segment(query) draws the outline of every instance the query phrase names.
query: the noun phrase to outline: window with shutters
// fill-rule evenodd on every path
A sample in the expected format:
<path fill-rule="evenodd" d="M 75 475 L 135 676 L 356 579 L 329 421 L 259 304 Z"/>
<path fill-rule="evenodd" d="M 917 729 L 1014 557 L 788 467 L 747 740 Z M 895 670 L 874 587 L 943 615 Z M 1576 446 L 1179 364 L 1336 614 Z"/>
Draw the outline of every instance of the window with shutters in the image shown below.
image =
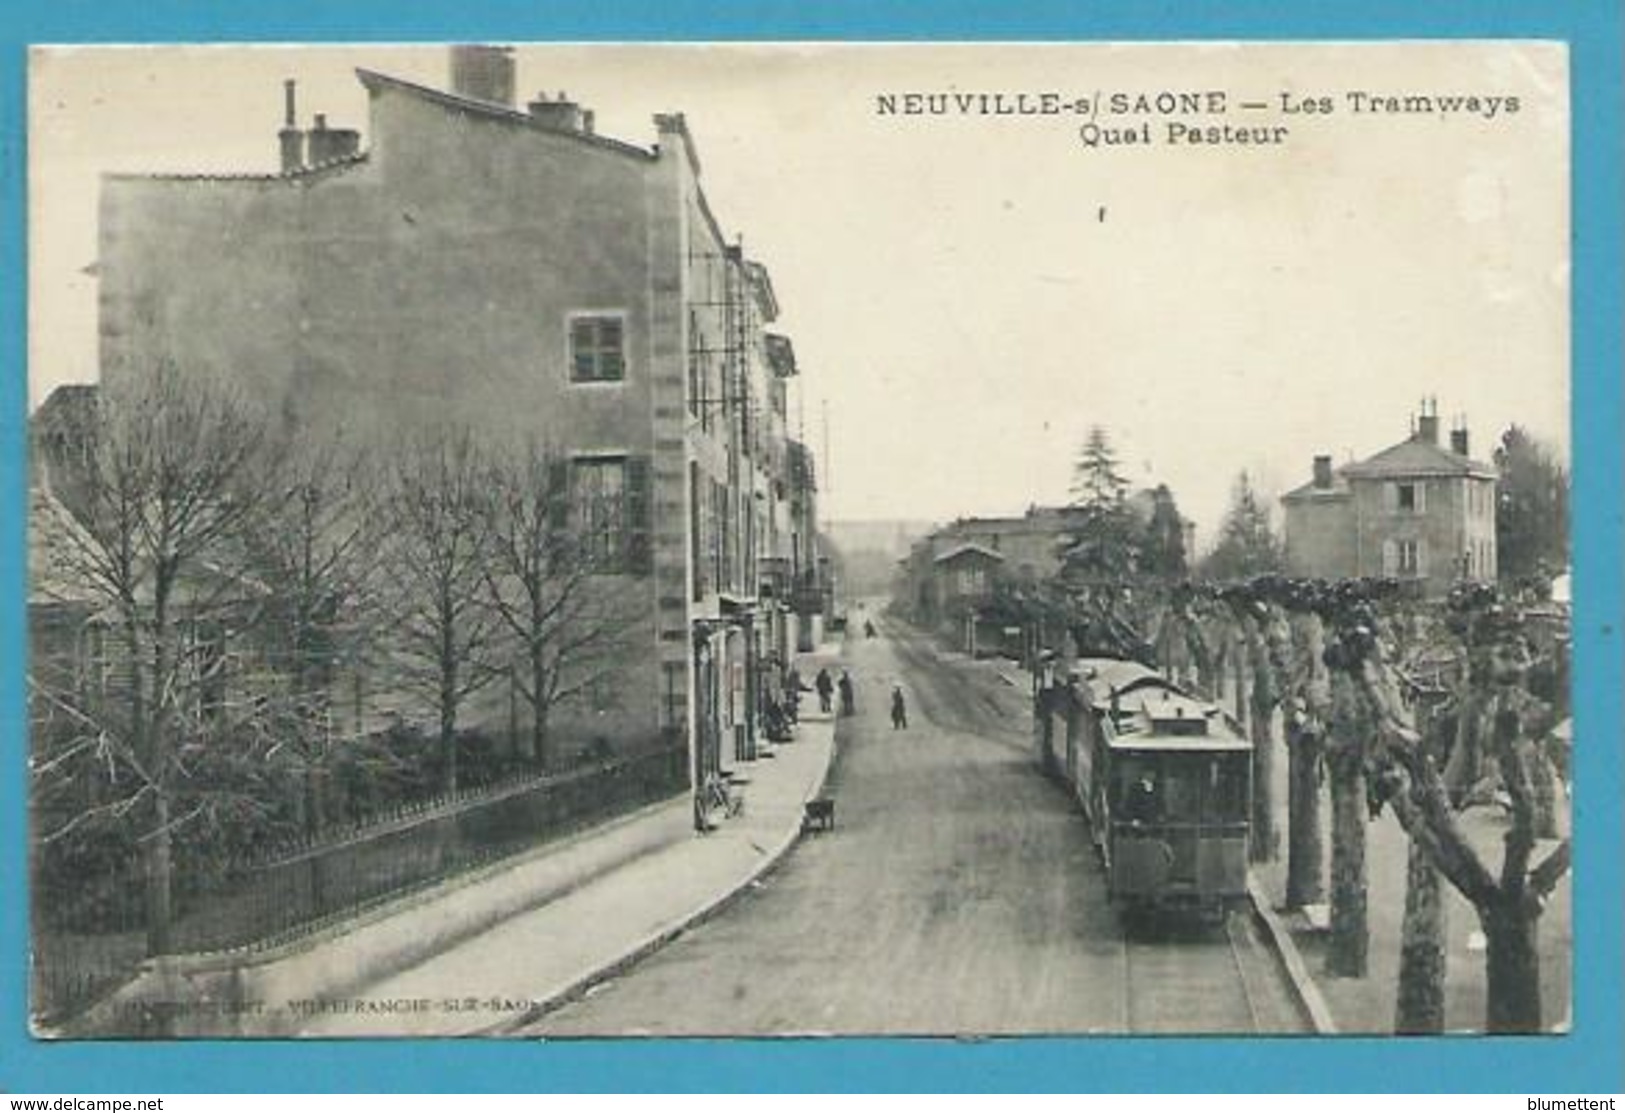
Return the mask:
<path fill-rule="evenodd" d="M 572 502 L 575 527 L 584 552 L 595 567 L 605 571 L 619 570 L 623 562 L 626 542 L 625 527 L 626 464 L 625 458 L 575 459 L 572 477 Z"/>
<path fill-rule="evenodd" d="M 592 677 L 584 684 L 582 690 L 588 709 L 596 713 L 604 713 L 618 709 L 619 704 L 614 677 L 608 674 L 600 674 Z"/>
<path fill-rule="evenodd" d="M 625 376 L 625 339 L 624 316 L 620 314 L 578 314 L 569 318 L 570 370 L 571 381 L 579 383 L 624 381 Z"/>
<path fill-rule="evenodd" d="M 696 418 L 701 429 L 708 432 L 712 427 L 716 406 L 710 399 L 712 374 L 710 368 L 710 345 L 698 314 L 692 307 L 689 311 L 689 348 L 687 366 L 688 383 L 687 388 L 687 404 L 689 413 Z"/>
<path fill-rule="evenodd" d="M 707 516 L 702 496 L 702 488 L 698 465 L 691 462 L 689 466 L 689 500 L 690 560 L 692 580 L 692 601 L 701 602 L 707 591 L 707 569 L 704 522 Z"/>
<path fill-rule="evenodd" d="M 651 551 L 648 462 L 644 457 L 579 457 L 571 462 L 570 507 L 576 536 L 595 570 L 606 573 L 648 574 L 652 560 Z"/>
<path fill-rule="evenodd" d="M 1412 481 L 1410 482 L 1394 482 L 1387 484 L 1387 503 L 1390 511 L 1402 514 L 1417 514 L 1424 513 L 1426 508 L 1425 483 Z"/>
<path fill-rule="evenodd" d="M 728 488 L 725 484 L 717 483 L 715 487 L 717 507 L 716 515 L 719 526 L 719 566 L 717 572 L 717 582 L 721 590 L 733 591 L 737 589 L 735 578 L 737 530 L 733 507 Z"/>
<path fill-rule="evenodd" d="M 682 661 L 674 662 L 662 662 L 663 686 L 664 690 L 662 702 L 662 726 L 668 728 L 680 728 L 686 724 L 685 714 L 687 697 L 686 688 L 687 679 L 686 675 L 687 663 Z"/>
<path fill-rule="evenodd" d="M 1425 544 L 1418 539 L 1389 539 L 1382 542 L 1382 574 L 1391 577 L 1413 577 L 1425 575 L 1426 569 Z"/>

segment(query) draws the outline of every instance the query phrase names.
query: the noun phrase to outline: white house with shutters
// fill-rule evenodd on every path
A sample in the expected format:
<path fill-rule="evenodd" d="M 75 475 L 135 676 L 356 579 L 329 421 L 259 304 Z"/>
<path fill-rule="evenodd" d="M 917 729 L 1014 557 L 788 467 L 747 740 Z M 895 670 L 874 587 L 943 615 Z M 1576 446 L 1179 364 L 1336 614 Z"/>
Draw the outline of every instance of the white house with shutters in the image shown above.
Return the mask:
<path fill-rule="evenodd" d="M 1291 574 L 1314 577 L 1384 576 L 1422 582 L 1427 594 L 1441 594 L 1459 580 L 1492 581 L 1497 575 L 1495 520 L 1497 473 L 1494 466 L 1471 458 L 1466 427 L 1452 429 L 1448 448 L 1439 443 L 1436 407 L 1426 402 L 1409 438 L 1375 455 L 1333 470 L 1329 456 L 1316 456 L 1312 481 L 1284 496 L 1287 566 Z"/>

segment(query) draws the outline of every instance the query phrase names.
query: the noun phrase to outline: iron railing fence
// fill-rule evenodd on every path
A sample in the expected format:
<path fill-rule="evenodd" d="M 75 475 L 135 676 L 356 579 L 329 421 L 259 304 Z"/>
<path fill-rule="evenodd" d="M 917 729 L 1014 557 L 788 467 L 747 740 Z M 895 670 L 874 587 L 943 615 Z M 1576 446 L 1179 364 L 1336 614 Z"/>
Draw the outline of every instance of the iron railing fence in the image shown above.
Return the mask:
<path fill-rule="evenodd" d="M 372 907 L 687 790 L 687 753 L 667 748 L 565 773 L 534 776 L 423 801 L 344 829 L 209 870 L 177 858 L 173 875 L 172 953 L 183 954 L 265 950 L 350 918 Z M 97 872 L 62 879 L 33 870 L 33 1016 L 50 1025 L 70 1017 L 131 979 L 147 956 L 143 865 L 138 859 L 118 861 Z"/>

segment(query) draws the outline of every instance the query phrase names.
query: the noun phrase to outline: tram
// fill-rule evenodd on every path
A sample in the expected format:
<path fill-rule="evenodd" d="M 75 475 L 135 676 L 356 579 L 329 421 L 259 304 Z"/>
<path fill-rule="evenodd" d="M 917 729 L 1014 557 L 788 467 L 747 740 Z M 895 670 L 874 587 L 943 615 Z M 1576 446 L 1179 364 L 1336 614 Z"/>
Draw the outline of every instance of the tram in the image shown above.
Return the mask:
<path fill-rule="evenodd" d="M 1196 697 L 1142 663 L 1114 658 L 1082 658 L 1077 663 L 1076 683 L 1052 689 L 1039 707 L 1048 721 L 1038 733 L 1042 764 L 1065 783 L 1085 811 L 1105 870 L 1110 897 L 1126 915 L 1180 913 L 1215 919 L 1246 898 L 1252 745 L 1241 727 L 1216 704 Z M 1056 721 L 1064 722 L 1064 751 L 1060 744 Z"/>

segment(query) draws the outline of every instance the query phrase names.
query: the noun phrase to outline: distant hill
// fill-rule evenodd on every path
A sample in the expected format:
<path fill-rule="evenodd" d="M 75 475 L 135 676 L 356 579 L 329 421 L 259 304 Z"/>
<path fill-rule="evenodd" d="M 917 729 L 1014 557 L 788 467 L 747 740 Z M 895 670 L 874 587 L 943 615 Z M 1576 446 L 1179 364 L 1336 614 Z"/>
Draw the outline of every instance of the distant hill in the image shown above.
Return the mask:
<path fill-rule="evenodd" d="M 922 520 L 849 520 L 829 522 L 824 532 L 838 555 L 840 566 L 840 592 L 848 598 L 889 594 L 898 561 L 908 555 L 913 542 L 931 532 L 938 523 Z"/>
<path fill-rule="evenodd" d="M 896 561 L 907 555 L 913 542 L 933 530 L 938 523 L 926 520 L 846 520 L 828 522 L 825 532 L 842 553 L 849 556 L 861 552 L 878 552 Z"/>

